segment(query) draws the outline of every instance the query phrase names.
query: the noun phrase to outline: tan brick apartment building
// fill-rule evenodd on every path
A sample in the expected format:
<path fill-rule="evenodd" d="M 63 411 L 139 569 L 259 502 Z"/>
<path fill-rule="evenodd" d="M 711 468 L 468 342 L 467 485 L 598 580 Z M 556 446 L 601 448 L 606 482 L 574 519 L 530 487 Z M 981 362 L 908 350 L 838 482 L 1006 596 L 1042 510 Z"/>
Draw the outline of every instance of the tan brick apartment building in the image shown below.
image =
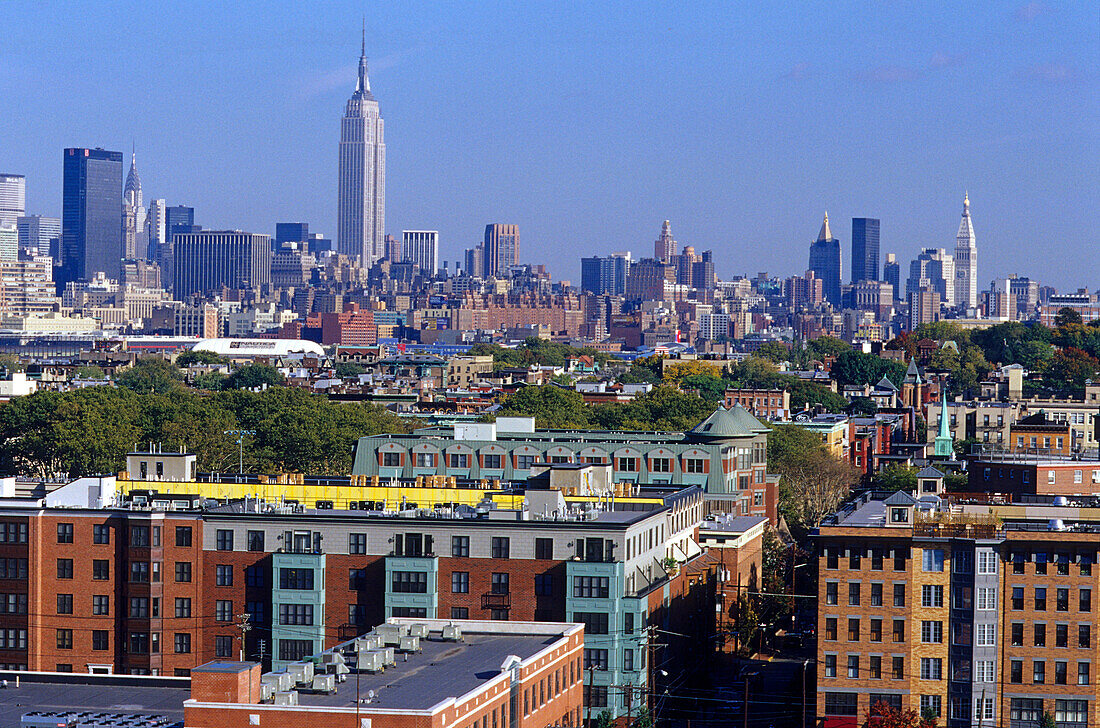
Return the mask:
<path fill-rule="evenodd" d="M 1100 537 L 1100 501 L 1086 497 L 1055 505 L 1053 497 L 1027 505 L 960 505 L 945 513 L 923 513 L 908 494 L 878 495 L 869 492 L 823 523 L 816 537 L 819 546 L 818 685 L 818 713 L 825 727 L 861 725 L 871 703 L 883 701 L 901 708 L 933 711 L 945 726 L 997 726 L 1031 728 L 1049 711 L 1059 728 L 1083 728 L 1100 725 L 1096 613 L 1100 574 L 1096 566 Z"/>

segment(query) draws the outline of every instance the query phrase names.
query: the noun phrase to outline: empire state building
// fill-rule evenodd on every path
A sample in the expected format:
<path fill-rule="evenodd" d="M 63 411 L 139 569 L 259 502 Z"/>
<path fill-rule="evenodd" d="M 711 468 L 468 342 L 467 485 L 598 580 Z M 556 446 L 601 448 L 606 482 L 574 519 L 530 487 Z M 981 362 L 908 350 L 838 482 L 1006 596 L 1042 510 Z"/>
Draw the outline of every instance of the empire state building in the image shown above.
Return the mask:
<path fill-rule="evenodd" d="M 385 208 L 385 147 L 383 139 L 383 124 L 378 105 L 370 89 L 365 52 L 365 29 L 356 89 L 347 102 L 345 114 L 341 123 L 341 138 L 339 148 L 339 169 L 337 247 L 339 253 L 359 258 L 365 267 L 370 267 L 383 256 Z"/>

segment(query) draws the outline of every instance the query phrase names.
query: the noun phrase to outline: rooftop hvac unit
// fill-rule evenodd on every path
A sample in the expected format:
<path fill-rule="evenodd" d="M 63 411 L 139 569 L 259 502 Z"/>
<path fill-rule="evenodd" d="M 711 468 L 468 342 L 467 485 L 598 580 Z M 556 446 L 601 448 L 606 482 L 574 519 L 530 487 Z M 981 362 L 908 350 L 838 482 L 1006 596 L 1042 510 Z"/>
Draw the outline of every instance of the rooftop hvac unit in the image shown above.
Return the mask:
<path fill-rule="evenodd" d="M 273 685 L 276 692 L 284 692 L 289 690 L 293 685 L 293 678 L 289 673 L 283 672 L 274 672 L 261 675 L 261 683 Z"/>
<path fill-rule="evenodd" d="M 420 652 L 420 638 L 415 636 L 405 635 L 400 638 L 400 644 L 397 650 L 404 653 L 413 652 Z"/>
<path fill-rule="evenodd" d="M 336 675 L 315 675 L 312 680 L 311 691 L 317 693 L 331 694 L 336 692 Z"/>
<path fill-rule="evenodd" d="M 350 671 L 346 664 L 341 663 L 339 664 L 328 664 L 328 673 L 334 676 L 337 682 L 345 682 Z"/>
<path fill-rule="evenodd" d="M 298 699 L 298 693 L 295 691 L 289 691 L 285 692 L 276 692 L 274 696 L 274 704 L 281 706 L 296 706 L 299 704 Z"/>
<path fill-rule="evenodd" d="M 426 624 L 417 623 L 410 626 L 409 631 L 409 635 L 425 639 L 427 639 L 429 631 Z"/>
<path fill-rule="evenodd" d="M 385 666 L 383 653 L 380 651 L 359 652 L 357 663 L 357 671 L 363 672 L 374 673 L 382 672 Z"/>
<path fill-rule="evenodd" d="M 375 651 L 382 655 L 383 664 L 385 667 L 396 666 L 395 652 L 395 648 L 391 646 L 386 647 L 382 647 Z"/>
<path fill-rule="evenodd" d="M 341 665 L 345 663 L 344 656 L 338 652 L 325 652 L 321 654 L 321 664 L 326 666 L 333 665 Z"/>
<path fill-rule="evenodd" d="M 381 624 L 376 629 L 377 634 L 381 639 L 384 646 L 399 646 L 401 637 L 408 634 L 408 627 L 400 624 Z"/>
<path fill-rule="evenodd" d="M 462 631 L 460 626 L 452 624 L 447 624 L 442 627 L 442 632 L 441 636 L 444 641 L 462 641 Z"/>
<path fill-rule="evenodd" d="M 295 662 L 287 665 L 286 670 L 296 684 L 310 684 L 314 675 L 314 664 L 311 662 Z"/>
<path fill-rule="evenodd" d="M 358 638 L 354 641 L 355 649 L 357 650 L 373 650 L 380 649 L 383 645 L 381 636 L 377 634 L 369 634 Z"/>
<path fill-rule="evenodd" d="M 261 683 L 261 702 L 272 700 L 276 691 L 274 685 L 270 683 Z"/>

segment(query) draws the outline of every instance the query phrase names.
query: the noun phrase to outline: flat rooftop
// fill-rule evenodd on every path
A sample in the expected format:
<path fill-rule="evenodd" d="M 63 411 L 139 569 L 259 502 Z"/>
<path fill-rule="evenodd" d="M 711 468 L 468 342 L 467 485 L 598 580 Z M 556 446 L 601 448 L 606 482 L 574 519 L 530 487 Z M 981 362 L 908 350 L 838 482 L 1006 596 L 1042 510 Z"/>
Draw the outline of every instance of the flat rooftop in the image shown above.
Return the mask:
<path fill-rule="evenodd" d="M 555 635 L 505 634 L 477 634 L 465 633 L 463 642 L 446 642 L 420 639 L 421 653 L 396 656 L 396 665 L 376 674 L 360 673 L 358 677 L 358 695 L 364 698 L 373 690 L 372 708 L 411 710 L 425 710 L 451 697 L 460 697 L 500 674 L 501 666 L 510 654 L 526 660 L 560 639 L 565 629 L 563 624 L 563 631 Z M 331 695 L 299 693 L 299 703 L 304 706 L 355 707 L 357 694 L 356 675 L 352 672 L 345 683 L 337 683 L 337 692 Z"/>
<path fill-rule="evenodd" d="M 0 728 L 20 728 L 22 716 L 30 711 L 84 713 L 103 713 L 113 716 L 142 716 L 146 721 L 130 723 L 150 727 L 158 725 L 157 717 L 168 722 L 159 725 L 181 725 L 184 718 L 183 702 L 190 697 L 190 681 L 186 679 L 145 678 L 130 676 L 95 676 L 83 674 L 66 675 L 50 673 L 5 672 L 0 672 L 0 677 L 8 682 L 8 688 L 0 688 Z M 14 686 L 18 675 L 21 686 Z"/>

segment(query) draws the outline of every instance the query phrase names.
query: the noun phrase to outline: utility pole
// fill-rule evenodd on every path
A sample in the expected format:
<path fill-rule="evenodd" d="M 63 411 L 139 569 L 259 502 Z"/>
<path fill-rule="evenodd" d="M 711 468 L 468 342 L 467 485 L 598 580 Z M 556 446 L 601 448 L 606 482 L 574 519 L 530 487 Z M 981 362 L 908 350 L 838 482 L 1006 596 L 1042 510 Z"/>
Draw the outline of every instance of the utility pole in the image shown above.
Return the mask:
<path fill-rule="evenodd" d="M 237 626 L 241 632 L 240 641 L 241 639 L 240 650 L 240 661 L 244 663 L 245 657 L 245 644 L 247 632 L 251 630 L 252 626 L 250 622 L 252 614 L 248 613 L 242 613 L 237 615 L 238 622 Z"/>
<path fill-rule="evenodd" d="M 222 433 L 226 435 L 234 435 L 237 439 L 236 441 L 239 447 L 239 473 L 243 475 L 243 443 L 245 435 L 254 436 L 256 433 L 252 430 L 227 430 Z"/>
<path fill-rule="evenodd" d="M 810 660 L 804 660 L 802 668 L 802 702 L 801 725 L 802 728 L 806 728 L 807 697 L 806 682 L 806 673 Z"/>

